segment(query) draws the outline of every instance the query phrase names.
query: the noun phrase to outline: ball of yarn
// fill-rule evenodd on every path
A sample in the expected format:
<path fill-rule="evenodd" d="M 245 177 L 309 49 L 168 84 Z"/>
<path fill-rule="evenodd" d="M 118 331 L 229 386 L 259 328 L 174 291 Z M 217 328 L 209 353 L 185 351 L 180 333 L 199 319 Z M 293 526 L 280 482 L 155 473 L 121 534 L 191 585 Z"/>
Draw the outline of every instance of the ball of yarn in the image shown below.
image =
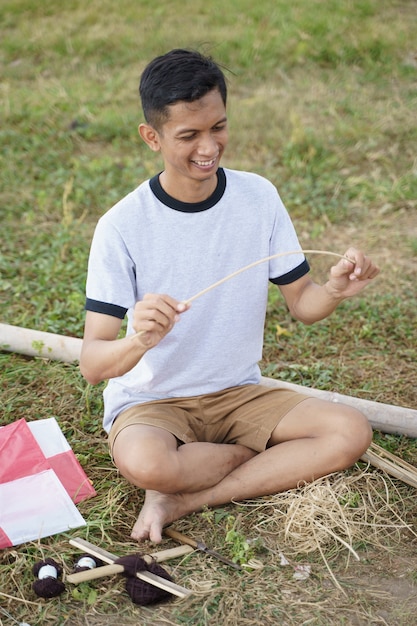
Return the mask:
<path fill-rule="evenodd" d="M 34 591 L 39 597 L 50 598 L 60 595 L 65 589 L 64 583 L 57 578 L 62 574 L 62 569 L 60 565 L 51 558 L 46 558 L 46 559 L 35 564 L 32 569 L 33 574 L 39 578 L 32 585 Z"/>
<path fill-rule="evenodd" d="M 134 603 L 143 606 L 165 601 L 172 597 L 169 592 L 140 579 L 135 574 L 140 571 L 148 571 L 167 580 L 172 581 L 172 577 L 159 564 L 154 561 L 148 563 L 139 555 L 129 555 L 118 559 L 116 563 L 122 565 L 125 569 L 124 573 L 127 577 L 126 582 L 126 590 L 129 596 Z"/>
<path fill-rule="evenodd" d="M 78 559 L 75 565 L 74 564 L 73 572 L 76 573 L 92 569 L 99 567 L 103 565 L 103 561 L 99 559 L 88 554 L 82 554 Z"/>

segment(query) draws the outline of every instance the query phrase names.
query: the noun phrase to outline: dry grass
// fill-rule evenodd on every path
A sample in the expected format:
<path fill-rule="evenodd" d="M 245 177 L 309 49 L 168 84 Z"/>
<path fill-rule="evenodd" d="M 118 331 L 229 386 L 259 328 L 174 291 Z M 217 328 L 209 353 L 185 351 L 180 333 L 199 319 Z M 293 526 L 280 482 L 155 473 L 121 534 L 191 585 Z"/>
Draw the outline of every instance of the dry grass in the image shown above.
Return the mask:
<path fill-rule="evenodd" d="M 177 523 L 178 529 L 191 536 L 204 539 L 206 543 L 230 558 L 233 554 L 234 545 L 225 541 L 231 518 L 236 532 L 250 544 L 249 560 L 255 564 L 238 573 L 200 551 L 164 565 L 176 582 L 191 589 L 194 595 L 184 600 L 176 600 L 154 607 L 135 607 L 126 595 L 122 576 L 84 583 L 76 587 L 67 583 L 67 590 L 58 598 L 49 601 L 37 598 L 31 590 L 33 563 L 49 555 L 63 564 L 66 573 L 70 572 L 79 554 L 69 543 L 69 538 L 78 534 L 118 555 L 136 553 L 139 547 L 127 538 L 143 497 L 121 478 L 104 455 L 102 464 L 90 465 L 88 469 L 99 495 L 78 506 L 88 522 L 88 528 L 4 551 L 1 556 L 2 574 L 8 585 L 0 590 L 0 605 L 15 617 L 31 624 L 65 624 L 69 626 L 127 624 L 140 624 L 144 626 L 194 624 L 199 625 L 224 624 L 228 626 L 253 625 L 257 623 L 290 625 L 307 624 L 389 624 L 378 617 L 387 606 L 391 615 L 394 599 L 390 589 L 380 585 L 376 571 L 384 565 L 384 575 L 390 578 L 396 570 L 389 565 L 395 559 L 400 559 L 403 572 L 406 563 L 409 572 L 403 581 L 402 593 L 408 592 L 405 599 L 414 606 L 410 565 L 402 555 L 402 545 L 416 545 L 410 511 L 415 509 L 413 490 L 362 464 L 347 472 L 337 473 L 279 495 L 236 504 L 190 516 Z M 293 576 L 308 566 L 310 573 L 306 579 L 300 580 Z M 98 438 L 95 443 L 98 454 L 105 451 L 104 441 Z M 163 547 L 173 547 L 173 541 L 165 540 Z M 154 549 L 152 545 L 144 545 L 144 552 Z M 397 621 L 405 626 L 413 622 Z M 371 576 L 372 584 L 364 583 Z"/>
<path fill-rule="evenodd" d="M 344 551 L 347 564 L 352 556 L 359 562 L 360 558 L 354 547 L 367 544 L 383 549 L 387 543 L 400 540 L 405 529 L 415 534 L 411 526 L 402 519 L 400 511 L 406 512 L 406 506 L 392 481 L 383 475 L 370 472 L 365 470 L 325 477 L 299 488 L 259 501 L 245 503 L 245 507 L 253 507 L 256 513 L 255 527 L 262 537 L 270 538 L 273 545 L 268 547 L 276 554 L 279 545 L 287 558 L 299 559 L 301 555 L 315 553 L 320 555 L 338 589 L 342 589 L 332 571 L 326 554 L 335 556 Z"/>

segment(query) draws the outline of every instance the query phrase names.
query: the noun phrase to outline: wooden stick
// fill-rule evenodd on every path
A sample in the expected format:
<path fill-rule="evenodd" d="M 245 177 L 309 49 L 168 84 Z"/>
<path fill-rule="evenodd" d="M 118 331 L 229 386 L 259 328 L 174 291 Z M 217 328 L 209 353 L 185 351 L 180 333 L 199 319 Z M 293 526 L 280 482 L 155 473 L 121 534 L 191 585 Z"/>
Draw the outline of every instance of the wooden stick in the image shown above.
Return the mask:
<path fill-rule="evenodd" d="M 372 427 L 385 433 L 399 434 L 414 438 L 417 437 L 417 409 L 395 405 L 391 405 L 352 396 L 343 395 L 336 392 L 327 391 L 278 380 L 267 377 L 263 377 L 261 381 L 264 385 L 288 388 L 315 397 L 332 402 L 342 402 L 354 407 L 366 415 Z M 48 336 L 45 346 L 49 346 L 49 338 L 59 337 L 60 343 L 55 343 L 53 350 L 41 353 L 45 357 L 65 362 L 75 362 L 79 360 L 81 349 L 82 339 L 43 333 L 39 336 L 39 331 L 12 326 L 0 323 L 0 349 L 30 355 L 35 354 L 39 355 L 39 351 L 35 351 L 30 347 L 31 343 L 35 343 L 38 337 Z M 14 341 L 19 335 L 21 331 L 27 338 L 24 344 L 19 341 Z"/>
<path fill-rule="evenodd" d="M 386 404 L 374 401 L 341 394 L 337 392 L 322 390 L 280 380 L 273 379 L 268 377 L 261 377 L 261 384 L 271 387 L 283 388 L 292 390 L 312 397 L 316 397 L 332 403 L 342 403 L 355 408 L 363 413 L 367 418 L 373 428 L 382 432 L 405 435 L 409 437 L 417 437 L 417 410 L 412 408 Z"/>
<path fill-rule="evenodd" d="M 74 573 L 66 576 L 66 580 L 71 583 L 75 584 L 116 574 L 124 572 L 124 566 L 114 563 L 108 565 Z M 177 547 L 149 554 L 141 555 L 141 557 L 146 563 L 158 562 L 158 563 L 194 552 L 193 547 L 183 545 Z"/>
<path fill-rule="evenodd" d="M 67 575 L 65 580 L 73 584 L 79 584 L 83 582 L 117 574 L 125 572 L 124 566 L 119 564 L 114 563 L 111 564 L 95 568 Z"/>
<path fill-rule="evenodd" d="M 263 376 L 261 383 L 270 386 L 282 387 L 295 390 L 308 395 L 332 402 L 342 402 L 354 407 L 366 415 L 372 427 L 385 433 L 397 434 L 415 438 L 417 434 L 417 410 L 407 407 L 386 404 L 352 396 L 343 395 L 336 392 L 327 391 L 278 380 Z M 0 324 L 0 349 L 30 355 L 39 355 L 39 351 L 35 351 L 31 345 L 36 343 L 39 338 L 47 337 L 44 344 L 48 347 L 46 352 L 42 351 L 42 356 L 65 362 L 75 362 L 79 361 L 82 339 L 57 335 L 49 333 L 39 333 L 39 331 L 12 326 L 5 324 Z M 52 345 L 49 340 L 54 338 L 59 336 L 60 342 L 55 342 L 53 349 L 49 350 Z M 26 337 L 25 342 L 19 340 L 20 332 Z"/>
<path fill-rule="evenodd" d="M 399 457 L 387 451 L 378 445 L 372 442 L 367 452 L 362 455 L 361 459 L 397 478 L 409 485 L 417 488 L 417 468 L 416 468 Z"/>
<path fill-rule="evenodd" d="M 244 272 L 260 264 L 278 258 L 291 255 L 300 254 L 316 254 L 333 256 L 353 262 L 353 261 L 344 255 L 343 255 L 329 251 L 315 250 L 296 250 L 277 253 L 263 258 L 249 264 L 237 270 L 207 287 L 188 299 L 183 301 L 186 305 L 227 281 Z"/>
<path fill-rule="evenodd" d="M 193 296 L 187 299 L 182 301 L 185 304 L 189 304 L 227 281 L 248 270 L 258 265 L 274 259 L 286 256 L 298 254 L 312 253 L 314 254 L 329 255 L 348 260 L 348 261 L 353 262 L 347 257 L 343 255 L 329 251 L 313 250 L 295 250 L 291 251 L 287 251 L 273 254 L 251 263 L 237 270 L 226 276 L 200 291 Z M 131 337 L 137 337 L 146 334 L 147 330 L 140 330 Z"/>
<path fill-rule="evenodd" d="M 147 571 L 137 572 L 136 576 L 140 579 L 146 582 L 181 598 L 183 598 L 191 594 L 191 591 L 172 582 Z M 70 539 L 70 544 L 92 555 L 93 556 L 110 564 L 114 564 L 118 557 L 115 555 L 81 538 Z"/>
<path fill-rule="evenodd" d="M 0 324 L 0 349 L 6 351 L 19 353 L 29 356 L 40 357 L 70 363 L 78 361 L 80 356 L 82 340 L 78 338 L 59 335 L 52 333 L 41 331 L 5 324 Z"/>

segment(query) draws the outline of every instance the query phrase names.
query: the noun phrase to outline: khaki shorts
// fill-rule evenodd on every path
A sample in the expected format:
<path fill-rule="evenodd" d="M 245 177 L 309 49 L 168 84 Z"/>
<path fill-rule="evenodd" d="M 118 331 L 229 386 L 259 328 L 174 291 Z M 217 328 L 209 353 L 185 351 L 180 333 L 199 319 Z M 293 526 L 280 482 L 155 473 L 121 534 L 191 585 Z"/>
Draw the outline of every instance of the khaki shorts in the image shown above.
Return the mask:
<path fill-rule="evenodd" d="M 205 395 L 182 398 L 172 398 L 138 404 L 121 413 L 114 422 L 109 434 L 109 447 L 112 454 L 114 442 L 119 433 L 130 425 L 144 424 L 164 429 L 174 435 L 180 443 L 203 442 L 240 444 L 259 452 L 264 451 L 273 431 L 285 414 L 308 396 L 287 389 L 273 388 L 255 384 L 235 387 Z"/>

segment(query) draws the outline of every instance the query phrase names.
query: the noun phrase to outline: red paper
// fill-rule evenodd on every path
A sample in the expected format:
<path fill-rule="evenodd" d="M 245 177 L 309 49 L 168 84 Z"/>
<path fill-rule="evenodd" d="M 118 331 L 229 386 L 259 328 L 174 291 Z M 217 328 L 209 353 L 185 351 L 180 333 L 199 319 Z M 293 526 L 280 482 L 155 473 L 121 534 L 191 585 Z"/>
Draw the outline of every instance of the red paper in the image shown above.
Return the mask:
<path fill-rule="evenodd" d="M 3 483 L 18 479 L 22 477 L 38 473 L 50 467 L 42 451 L 24 419 L 21 419 L 0 429 L 0 483 Z"/>
<path fill-rule="evenodd" d="M 96 494 L 95 490 L 65 438 L 55 418 L 51 418 L 27 423 L 23 418 L 0 429 L 0 549 L 81 526 L 86 524 L 74 505 L 79 502 Z"/>

